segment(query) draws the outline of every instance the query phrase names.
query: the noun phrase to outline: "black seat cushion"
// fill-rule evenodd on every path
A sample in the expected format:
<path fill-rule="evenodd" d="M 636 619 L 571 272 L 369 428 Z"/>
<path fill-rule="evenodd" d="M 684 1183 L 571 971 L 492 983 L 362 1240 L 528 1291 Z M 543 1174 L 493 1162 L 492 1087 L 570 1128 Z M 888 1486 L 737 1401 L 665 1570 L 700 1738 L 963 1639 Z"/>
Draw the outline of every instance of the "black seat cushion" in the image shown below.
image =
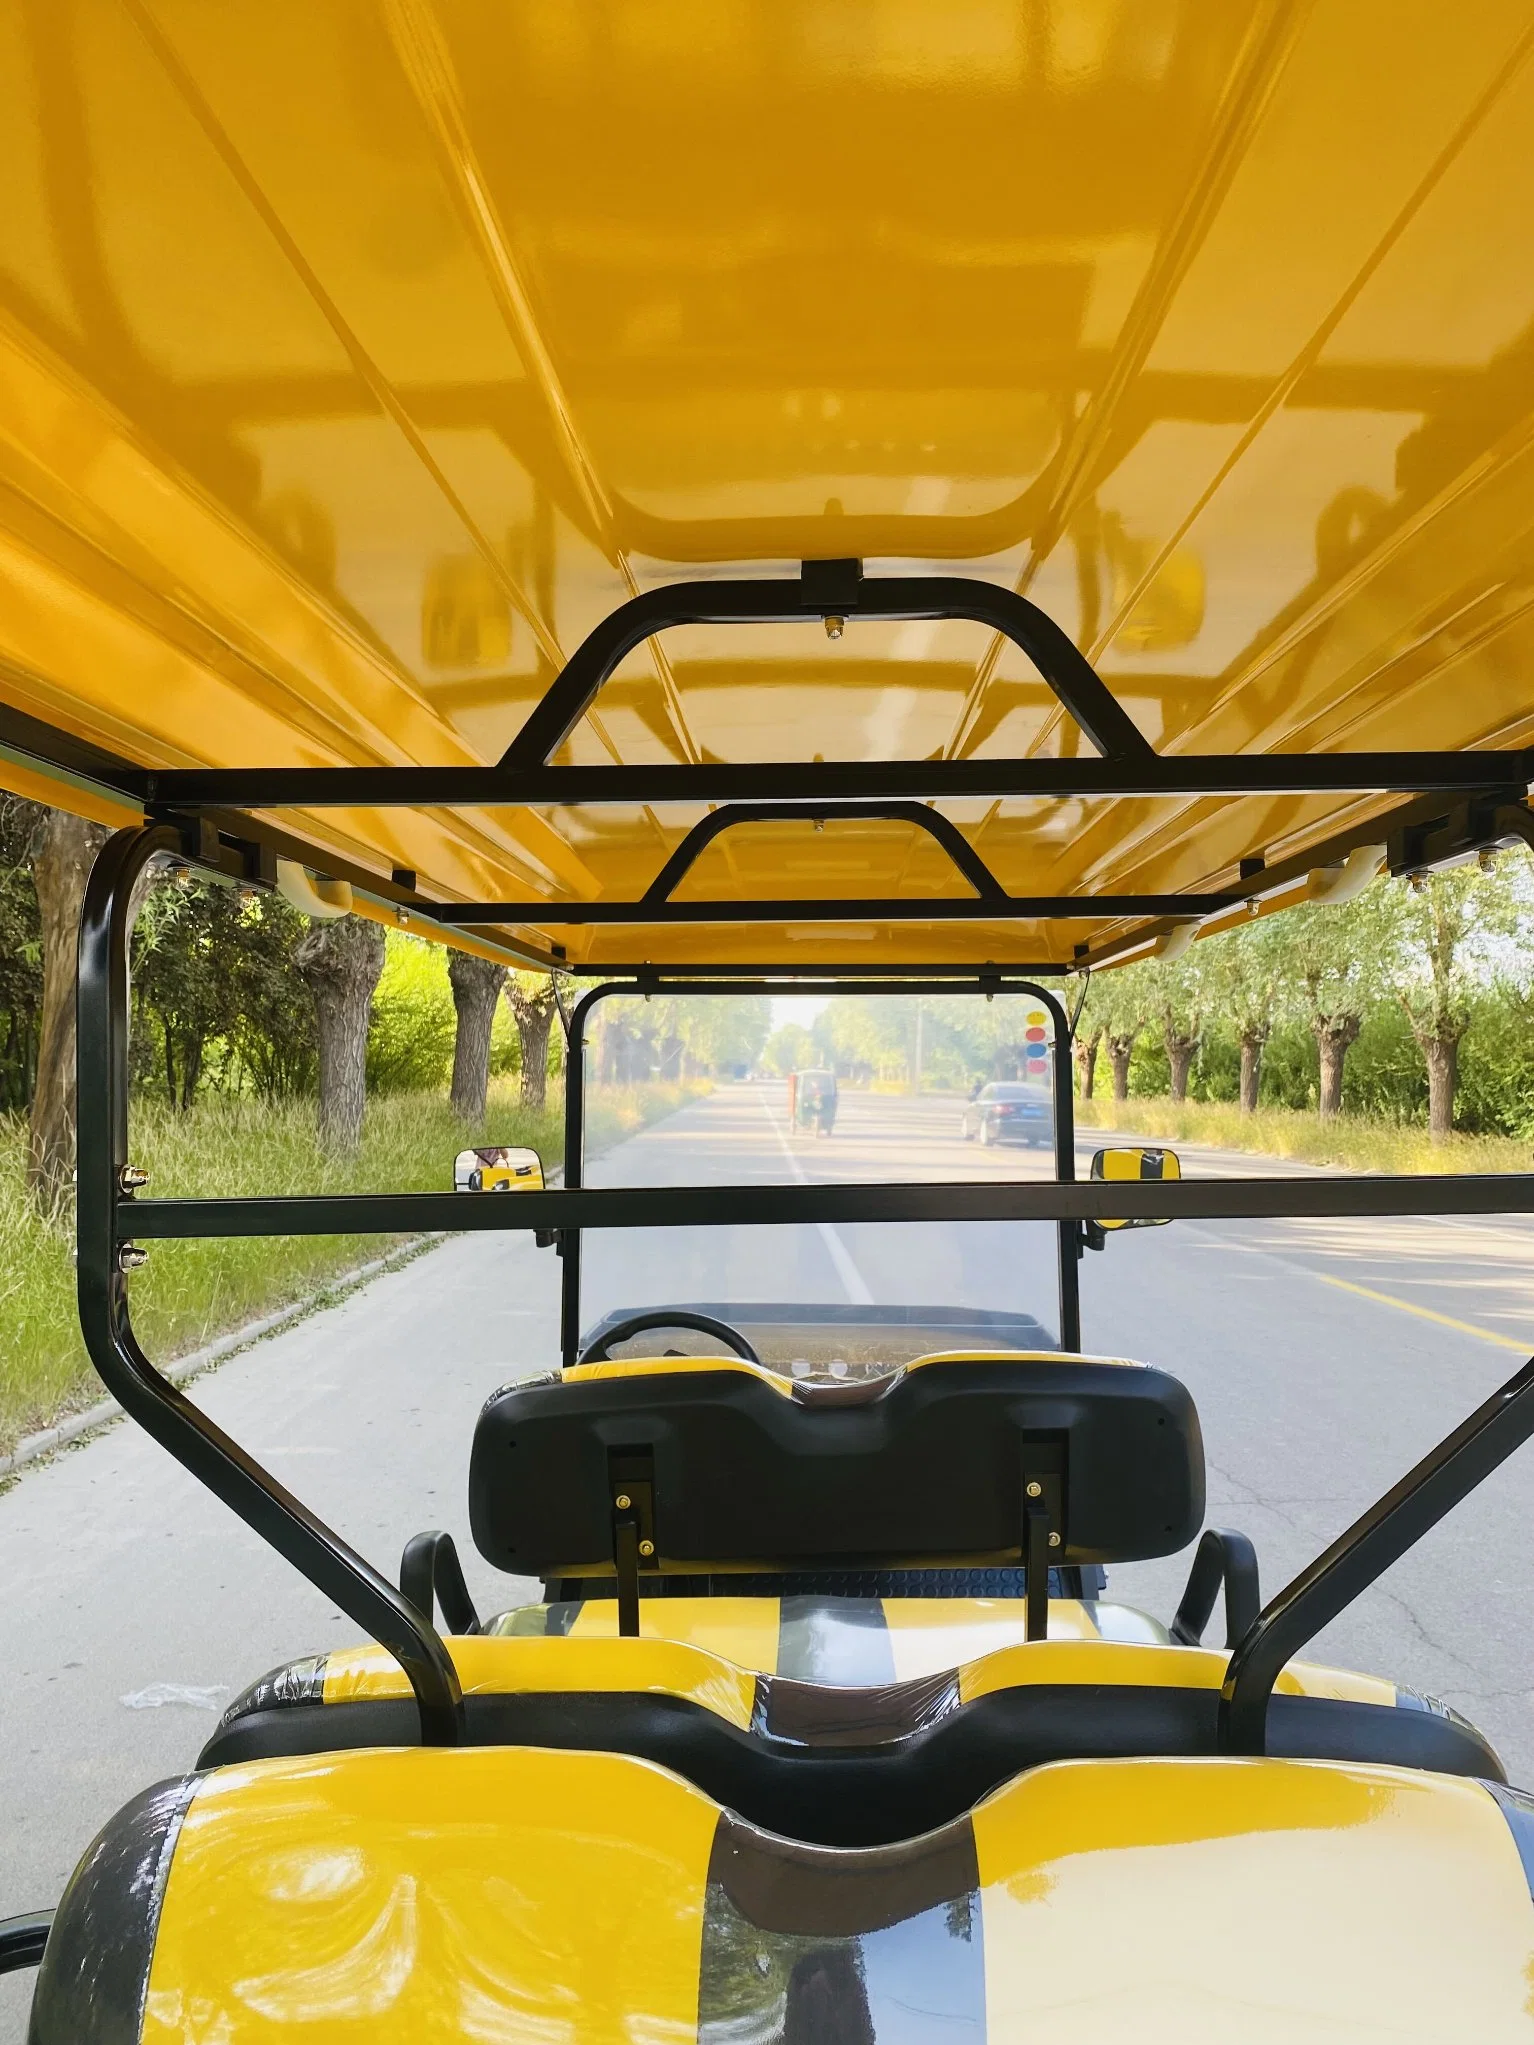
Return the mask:
<path fill-rule="evenodd" d="M 948 1822 L 1024 1769 L 1068 1759 L 1211 1755 L 1216 1751 L 1217 1689 L 1115 1684 L 1022 1684 L 963 1701 L 952 1674 L 878 1688 L 847 1689 L 759 1677 L 751 1726 L 745 1729 L 688 1699 L 652 1692 L 477 1693 L 466 1698 L 469 1742 L 615 1752 L 661 1764 L 751 1822 L 792 1837 L 839 1847 L 873 1845 L 910 1837 Z M 1413 1699 L 1393 1706 L 1278 1693 L 1270 1703 L 1268 1751 L 1273 1756 L 1389 1765 L 1505 1781 L 1497 1755 L 1469 1722 Z M 351 1748 L 416 1744 L 417 1710 L 408 1696 L 323 1704 L 316 1687 L 267 1679 L 230 1710 L 200 1758 L 199 1767 Z"/>

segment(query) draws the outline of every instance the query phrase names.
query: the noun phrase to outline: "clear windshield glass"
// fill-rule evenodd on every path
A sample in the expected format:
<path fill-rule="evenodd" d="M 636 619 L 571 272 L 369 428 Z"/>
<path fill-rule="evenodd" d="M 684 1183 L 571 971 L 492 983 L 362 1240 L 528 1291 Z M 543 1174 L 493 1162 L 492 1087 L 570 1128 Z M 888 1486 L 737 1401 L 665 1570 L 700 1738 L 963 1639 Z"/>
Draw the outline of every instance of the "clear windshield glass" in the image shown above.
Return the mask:
<path fill-rule="evenodd" d="M 827 1000 L 751 993 L 611 999 L 597 1004 L 586 1027 L 586 1184 L 593 1186 L 928 1184 L 1055 1176 L 1054 1044 L 1048 1011 L 1032 996 L 841 995 Z M 815 1369 L 854 1369 L 951 1347 L 1052 1347 L 1059 1338 L 1057 1232 L 1053 1224 L 947 1222 L 832 1223 L 586 1232 L 582 1255 L 582 1336 L 618 1315 L 671 1305 L 711 1312 L 746 1334 L 764 1360 Z M 668 1328 L 638 1336 L 615 1354 L 718 1350 L 706 1336 Z M 662 1115 L 615 1143 L 610 1132 L 660 1087 Z"/>

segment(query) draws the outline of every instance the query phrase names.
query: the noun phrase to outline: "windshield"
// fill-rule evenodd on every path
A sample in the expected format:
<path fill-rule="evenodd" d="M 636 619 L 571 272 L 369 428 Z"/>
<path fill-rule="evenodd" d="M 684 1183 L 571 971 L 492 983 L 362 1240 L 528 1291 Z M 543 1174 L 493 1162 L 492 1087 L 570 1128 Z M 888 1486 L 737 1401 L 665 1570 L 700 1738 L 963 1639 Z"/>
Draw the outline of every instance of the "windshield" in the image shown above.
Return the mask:
<path fill-rule="evenodd" d="M 1048 1011 L 1034 994 L 773 996 L 756 991 L 600 999 L 587 1017 L 584 1058 L 584 1182 L 592 1187 L 930 1184 L 1054 1177 L 1054 1035 Z M 765 1362 L 839 1374 L 953 1347 L 1053 1347 L 1059 1342 L 1058 1239 L 1054 1223 L 950 1222 L 817 1223 L 587 1231 L 582 1238 L 580 1323 L 583 1341 L 617 1316 L 668 1305 L 710 1312 L 745 1333 Z M 718 1353 L 718 1339 L 664 1329 L 637 1336 L 614 1354 Z M 1025 1130 L 978 1124 L 973 1099 L 982 1091 L 1039 1106 Z M 618 1136 L 625 1117 L 644 1115 L 647 1125 Z"/>

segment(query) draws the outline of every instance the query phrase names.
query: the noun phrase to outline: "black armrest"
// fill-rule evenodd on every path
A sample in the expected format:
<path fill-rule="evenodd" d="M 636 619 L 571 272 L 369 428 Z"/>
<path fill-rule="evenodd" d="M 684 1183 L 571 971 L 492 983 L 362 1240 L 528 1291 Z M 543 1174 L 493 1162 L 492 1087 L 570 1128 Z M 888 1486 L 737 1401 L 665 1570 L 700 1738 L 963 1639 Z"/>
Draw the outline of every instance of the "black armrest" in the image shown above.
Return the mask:
<path fill-rule="evenodd" d="M 1256 1619 L 1261 1608 L 1258 1564 L 1253 1544 L 1242 1534 L 1229 1530 L 1207 1529 L 1201 1537 L 1185 1591 L 1170 1629 L 1171 1640 L 1182 1645 L 1199 1645 L 1222 1583 L 1224 1590 L 1227 1647 L 1233 1648 Z"/>
<path fill-rule="evenodd" d="M 407 1542 L 402 1558 L 399 1579 L 401 1594 L 431 1623 L 435 1604 L 439 1604 L 448 1634 L 471 1635 L 481 1632 L 480 1622 L 464 1577 L 452 1535 L 444 1530 L 422 1532 Z"/>
<path fill-rule="evenodd" d="M 0 1974 L 36 1966 L 40 1963 L 54 1916 L 52 1909 L 41 1912 L 0 1920 Z"/>

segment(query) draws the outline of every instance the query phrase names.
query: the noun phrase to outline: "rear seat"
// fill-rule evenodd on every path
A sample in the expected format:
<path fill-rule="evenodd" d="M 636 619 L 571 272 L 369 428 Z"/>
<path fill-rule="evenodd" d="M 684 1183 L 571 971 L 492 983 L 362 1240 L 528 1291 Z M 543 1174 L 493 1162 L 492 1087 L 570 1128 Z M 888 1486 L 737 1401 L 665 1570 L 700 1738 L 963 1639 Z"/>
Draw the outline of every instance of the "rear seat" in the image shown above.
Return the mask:
<path fill-rule="evenodd" d="M 472 2038 L 850 2041 L 1105 2038 L 1313 2037 L 1334 2013 L 1337 2035 L 1509 2039 L 1527 2030 L 1528 1888 L 1516 1845 L 1530 1824 L 1522 1800 L 1471 1783 L 1420 1777 L 1409 1794 L 1375 1771 L 1279 1762 L 1127 1762 L 1037 1769 L 950 1824 L 872 1851 L 848 1852 L 770 1834 L 663 1771 L 619 1756 L 482 1749 L 339 1755 L 327 1766 L 277 1761 L 164 1783 L 132 1801 L 88 1848 L 50 1931 L 34 1997 L 30 2045 L 121 2045 L 124 2039 L 364 2038 L 372 2045 Z"/>

